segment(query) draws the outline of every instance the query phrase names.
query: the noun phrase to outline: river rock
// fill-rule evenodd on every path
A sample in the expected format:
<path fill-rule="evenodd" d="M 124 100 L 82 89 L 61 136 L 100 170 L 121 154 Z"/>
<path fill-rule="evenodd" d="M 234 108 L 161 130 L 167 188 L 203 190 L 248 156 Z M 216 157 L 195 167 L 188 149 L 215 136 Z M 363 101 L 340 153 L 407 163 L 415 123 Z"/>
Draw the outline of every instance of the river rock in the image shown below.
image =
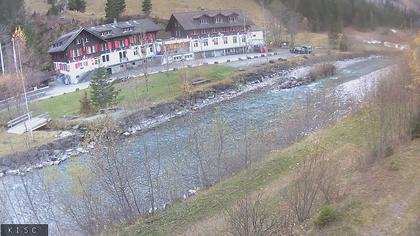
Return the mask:
<path fill-rule="evenodd" d="M 20 170 L 7 170 L 6 173 L 6 175 L 18 175 L 19 171 Z"/>
<path fill-rule="evenodd" d="M 74 134 L 70 133 L 72 132 L 67 131 L 63 131 L 59 133 L 56 137 L 60 139 L 68 137 Z"/>
<path fill-rule="evenodd" d="M 191 190 L 188 190 L 188 197 L 195 196 L 197 194 L 197 190 L 193 189 L 189 189 Z"/>

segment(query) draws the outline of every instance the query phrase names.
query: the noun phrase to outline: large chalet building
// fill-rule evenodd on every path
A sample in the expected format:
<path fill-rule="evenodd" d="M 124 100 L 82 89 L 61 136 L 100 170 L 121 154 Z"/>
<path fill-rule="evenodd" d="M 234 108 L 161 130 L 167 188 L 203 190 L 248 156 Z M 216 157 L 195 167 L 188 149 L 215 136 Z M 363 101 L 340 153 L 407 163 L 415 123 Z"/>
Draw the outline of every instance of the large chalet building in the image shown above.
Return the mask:
<path fill-rule="evenodd" d="M 156 34 L 161 28 L 149 19 L 139 19 L 122 22 L 113 21 L 113 23 L 82 28 L 73 31 L 63 35 L 53 42 L 48 52 L 52 57 L 55 70 L 64 77 L 65 81 L 71 83 L 77 83 L 85 77 L 90 72 L 99 67 L 106 67 L 110 74 L 120 70 L 127 64 L 135 64 L 140 60 L 153 57 L 156 53 L 156 45 L 155 47 Z"/>
<path fill-rule="evenodd" d="M 165 30 L 172 35 L 170 39 L 156 39 L 157 32 L 162 29 L 149 19 L 140 19 L 121 22 L 114 21 L 113 23 L 81 28 L 63 35 L 53 42 L 48 52 L 52 57 L 55 71 L 59 74 L 65 83 L 77 83 L 84 79 L 90 72 L 99 67 L 107 68 L 108 73 L 114 73 L 122 70 L 127 67 L 139 64 L 146 59 L 152 58 L 162 64 L 166 64 L 176 61 L 192 60 L 198 58 L 214 57 L 263 50 L 265 45 L 263 31 L 254 30 L 254 23 L 239 10 L 223 10 L 211 11 L 204 10 L 195 12 L 173 13 Z"/>
<path fill-rule="evenodd" d="M 197 57 L 215 57 L 219 56 L 243 53 L 256 50 L 260 50 L 264 44 L 264 36 L 262 31 L 253 30 L 254 23 L 244 15 L 242 11 L 238 10 L 218 10 L 214 11 L 202 10 L 202 11 L 178 13 L 174 13 L 171 17 L 165 31 L 172 33 L 171 34 L 174 39 L 189 39 L 189 50 Z"/>

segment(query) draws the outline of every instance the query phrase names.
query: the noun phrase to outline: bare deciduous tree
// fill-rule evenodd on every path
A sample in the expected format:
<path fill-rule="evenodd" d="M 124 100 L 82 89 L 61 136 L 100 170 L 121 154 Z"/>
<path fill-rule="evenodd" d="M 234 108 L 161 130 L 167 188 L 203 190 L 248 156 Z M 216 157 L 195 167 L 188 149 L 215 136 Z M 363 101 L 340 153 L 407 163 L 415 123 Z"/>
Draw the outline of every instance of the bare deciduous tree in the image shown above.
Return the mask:
<path fill-rule="evenodd" d="M 231 235 L 240 236 L 266 236 L 277 235 L 278 227 L 278 222 L 275 216 L 269 212 L 269 211 L 262 203 L 260 196 L 258 196 L 256 200 L 252 200 L 250 196 L 246 196 L 246 197 L 238 202 L 237 206 L 227 212 L 228 218 L 229 228 L 230 226 L 229 232 Z"/>

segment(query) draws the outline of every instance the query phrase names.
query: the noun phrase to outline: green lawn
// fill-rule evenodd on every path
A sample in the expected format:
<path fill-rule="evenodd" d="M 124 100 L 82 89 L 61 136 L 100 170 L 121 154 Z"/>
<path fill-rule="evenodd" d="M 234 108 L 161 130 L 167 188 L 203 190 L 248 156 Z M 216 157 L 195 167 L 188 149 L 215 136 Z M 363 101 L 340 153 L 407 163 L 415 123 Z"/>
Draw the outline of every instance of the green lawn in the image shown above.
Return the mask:
<path fill-rule="evenodd" d="M 140 77 L 121 83 L 116 84 L 116 88 L 120 90 L 119 99 L 120 104 L 128 109 L 134 109 L 138 108 L 140 102 L 147 102 L 143 105 L 149 105 L 173 100 L 184 93 L 184 81 L 185 75 L 188 80 L 193 80 L 199 78 L 205 78 L 210 82 L 203 85 L 190 87 L 192 91 L 203 90 L 207 89 L 209 86 L 222 81 L 227 81 L 238 71 L 231 67 L 220 65 L 209 65 L 206 66 L 191 68 L 164 73 L 159 73 L 148 76 L 148 83 L 146 83 L 145 77 Z M 79 113 L 80 101 L 85 91 L 82 90 L 43 100 L 34 102 L 30 104 L 30 110 L 37 114 L 48 112 L 51 118 L 60 118 L 66 115 L 76 115 Z M 0 115 L 4 120 L 6 115 L 5 112 L 1 112 Z"/>
<path fill-rule="evenodd" d="M 135 78 L 125 82 L 116 84 L 116 88 L 120 90 L 119 101 L 120 105 L 129 110 L 133 110 L 159 103 L 171 101 L 180 96 L 184 93 L 184 79 L 186 74 L 189 81 L 199 78 L 208 79 L 209 83 L 196 86 L 191 86 L 191 91 L 204 90 L 217 83 L 229 81 L 234 74 L 237 73 L 236 69 L 221 65 L 209 65 L 200 67 L 192 68 L 164 73 L 153 74 L 148 77 L 148 92 L 147 90 L 146 81 L 144 77 Z M 47 99 L 34 102 L 30 104 L 30 110 L 36 115 L 48 112 L 52 119 L 58 119 L 66 116 L 79 115 L 80 101 L 85 92 L 89 93 L 89 89 L 86 90 L 78 91 Z M 17 135 L 7 134 L 5 130 L 0 129 L 0 156 L 18 151 L 25 151 L 28 147 L 25 143 L 26 135 L 21 136 Z M 33 145 L 38 145 L 53 141 L 55 132 L 40 131 L 35 133 Z M 0 121 L 4 123 L 13 117 L 18 116 L 14 114 L 10 118 L 8 112 L 4 111 L 0 113 Z M 14 107 L 12 113 L 17 113 Z"/>

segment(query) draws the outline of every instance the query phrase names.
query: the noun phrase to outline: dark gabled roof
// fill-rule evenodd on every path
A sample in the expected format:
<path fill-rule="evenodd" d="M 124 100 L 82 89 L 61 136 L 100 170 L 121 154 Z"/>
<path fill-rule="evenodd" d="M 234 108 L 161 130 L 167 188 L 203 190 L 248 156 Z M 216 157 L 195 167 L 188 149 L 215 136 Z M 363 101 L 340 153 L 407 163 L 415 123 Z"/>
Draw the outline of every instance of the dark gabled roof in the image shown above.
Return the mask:
<path fill-rule="evenodd" d="M 54 44 L 57 45 L 57 44 L 59 45 L 55 47 L 51 46 L 47 53 L 63 52 L 70 44 L 83 30 L 83 28 L 79 28 L 79 29 L 72 31 L 61 36 L 56 40 L 53 42 L 53 46 Z"/>
<path fill-rule="evenodd" d="M 63 52 L 76 38 L 81 32 L 85 31 L 93 35 L 99 39 L 104 40 L 122 36 L 135 34 L 139 33 L 150 32 L 156 32 L 162 29 L 161 27 L 152 22 L 150 19 L 138 19 L 122 22 L 118 22 L 107 24 L 82 28 L 70 32 L 60 37 L 51 44 L 57 46 L 55 47 L 51 46 L 47 53 Z M 107 32 L 109 30 L 110 34 L 102 35 L 102 32 Z M 131 27 L 130 31 L 124 30 Z"/>
<path fill-rule="evenodd" d="M 254 25 L 254 23 L 245 16 L 244 17 L 243 11 L 239 10 L 216 10 L 212 11 L 208 10 L 202 10 L 202 11 L 175 13 L 171 16 L 170 22 L 165 30 L 169 32 L 173 19 L 176 19 L 181 26 L 186 30 L 190 30 L 203 29 L 224 27 L 237 26 L 243 26 L 245 22 L 246 26 Z M 213 23 L 211 21 L 207 24 L 200 24 L 199 19 L 204 16 L 213 17 L 218 16 L 216 15 L 221 15 L 226 17 L 236 15 L 238 19 L 234 22 Z"/>

